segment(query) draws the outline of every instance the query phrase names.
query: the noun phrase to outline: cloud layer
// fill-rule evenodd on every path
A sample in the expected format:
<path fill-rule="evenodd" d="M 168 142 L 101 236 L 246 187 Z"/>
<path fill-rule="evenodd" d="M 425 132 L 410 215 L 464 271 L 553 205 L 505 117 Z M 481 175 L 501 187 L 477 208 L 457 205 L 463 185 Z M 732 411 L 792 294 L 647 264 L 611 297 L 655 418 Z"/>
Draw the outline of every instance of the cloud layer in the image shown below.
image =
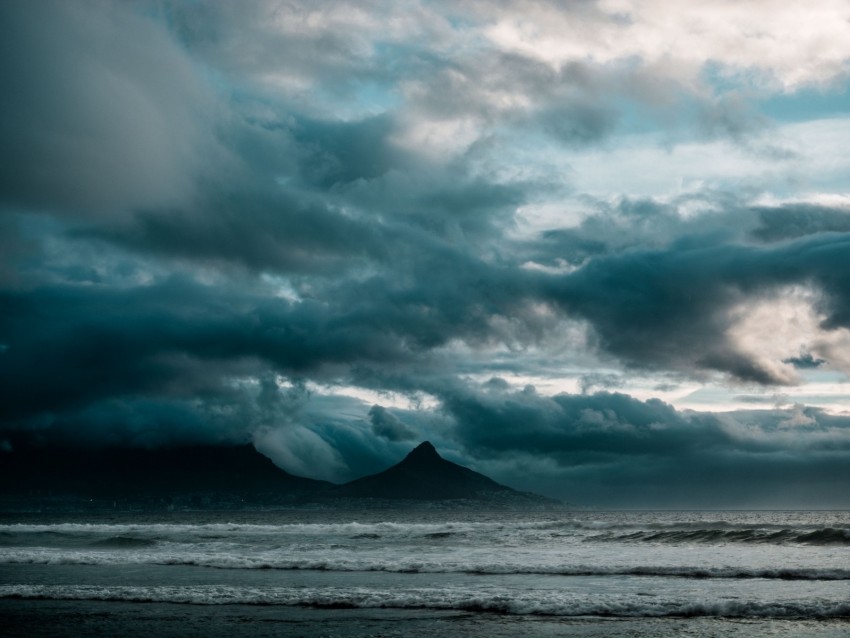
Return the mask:
<path fill-rule="evenodd" d="M 845 115 L 850 37 L 845 4 L 827 1 L 763 11 L 761 2 L 717 2 L 685 12 L 676 2 L 482 3 L 89 2 L 5 2 L 0 14 L 0 272 L 0 437 L 11 447 L 24 440 L 143 445 L 250 440 L 288 470 L 342 481 L 394 462 L 418 439 L 431 438 L 451 457 L 531 490 L 614 505 L 746 505 L 841 504 L 850 453 L 842 388 L 850 371 L 850 200 L 845 192 L 850 119 Z M 739 408 L 752 400 L 777 404 L 763 411 Z M 717 411 L 686 409 L 697 401 L 712 402 Z"/>

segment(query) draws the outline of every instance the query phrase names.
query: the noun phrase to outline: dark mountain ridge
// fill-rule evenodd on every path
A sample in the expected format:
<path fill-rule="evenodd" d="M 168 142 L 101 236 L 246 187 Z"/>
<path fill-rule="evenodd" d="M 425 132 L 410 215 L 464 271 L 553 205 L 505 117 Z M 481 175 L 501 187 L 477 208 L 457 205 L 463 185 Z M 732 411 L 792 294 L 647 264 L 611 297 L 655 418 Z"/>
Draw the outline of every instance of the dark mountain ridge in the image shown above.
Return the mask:
<path fill-rule="evenodd" d="M 360 498 L 435 500 L 480 498 L 492 494 L 502 492 L 515 492 L 511 488 L 504 486 L 481 474 L 442 458 L 431 443 L 426 441 L 414 449 L 399 463 L 381 472 L 354 480 L 329 491 L 332 495 Z"/>
<path fill-rule="evenodd" d="M 32 447 L 0 454 L 0 510 L 86 508 L 233 508 L 297 506 L 336 507 L 414 506 L 428 502 L 453 502 L 470 506 L 529 507 L 557 506 L 558 502 L 534 494 L 516 491 L 470 469 L 442 458 L 431 443 L 426 441 L 415 448 L 400 462 L 383 471 L 339 485 L 289 474 L 251 446 L 197 446 L 156 449 L 111 448 L 87 449 L 47 446 Z"/>
<path fill-rule="evenodd" d="M 187 446 L 151 449 L 118 447 L 112 448 L 76 448 L 48 445 L 16 447 L 12 452 L 0 452 L 0 509 L 59 508 L 78 508 L 87 502 L 92 507 L 154 507 L 158 508 L 218 506 L 222 508 L 282 505 L 300 502 L 333 486 L 328 482 L 292 475 L 280 468 L 250 445 L 224 446 Z"/>

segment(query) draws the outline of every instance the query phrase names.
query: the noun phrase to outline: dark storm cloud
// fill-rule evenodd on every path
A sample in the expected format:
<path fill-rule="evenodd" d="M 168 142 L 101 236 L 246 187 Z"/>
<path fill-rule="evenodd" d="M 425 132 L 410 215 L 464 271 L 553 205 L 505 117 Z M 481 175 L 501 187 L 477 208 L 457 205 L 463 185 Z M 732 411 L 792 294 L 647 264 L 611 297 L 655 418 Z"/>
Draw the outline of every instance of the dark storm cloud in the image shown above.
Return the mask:
<path fill-rule="evenodd" d="M 827 326 L 847 325 L 850 286 L 841 266 L 847 259 L 847 237 L 830 234 L 766 248 L 681 241 L 661 251 L 634 250 L 595 258 L 570 275 L 550 276 L 476 259 L 440 242 L 422 240 L 415 255 L 394 263 L 394 269 L 357 280 L 329 281 L 304 280 L 294 288 L 301 301 L 270 297 L 273 287 L 197 283 L 190 278 L 174 278 L 139 287 L 61 284 L 2 293 L 4 314 L 0 322 L 0 339 L 7 347 L 0 360 L 5 392 L 1 403 L 5 423 L 74 408 L 115 396 L 201 393 L 205 397 L 221 390 L 230 374 L 254 374 L 269 367 L 287 375 L 307 375 L 373 384 L 389 382 L 380 372 L 418 371 L 424 384 L 431 351 L 457 339 L 474 346 L 490 343 L 544 343 L 553 318 L 537 313 L 529 302 L 547 299 L 560 305 L 568 314 L 591 321 L 601 348 L 633 365 L 691 373 L 710 368 L 762 383 L 783 382 L 725 340 L 730 305 L 789 283 L 815 282 L 823 289 Z"/>
<path fill-rule="evenodd" d="M 826 360 L 814 357 L 811 353 L 804 353 L 799 356 L 790 358 L 784 361 L 785 363 L 789 363 L 800 369 L 812 369 L 817 368 L 826 363 Z"/>
<path fill-rule="evenodd" d="M 61 204 L 78 212 L 110 206 L 131 215 L 98 220 L 94 233 L 140 250 L 210 261 L 233 261 L 253 268 L 292 271 L 346 270 L 346 258 L 359 259 L 396 241 L 355 220 L 347 210 L 353 205 L 361 216 L 387 215 L 455 240 L 499 232 L 535 185 L 496 183 L 470 173 L 462 160 L 440 168 L 427 168 L 389 141 L 400 125 L 393 113 L 344 120 L 315 118 L 300 113 L 297 101 L 276 104 L 261 92 L 251 98 L 242 88 L 233 96 L 221 95 L 221 87 L 203 81 L 204 71 L 154 18 L 121 6 L 97 3 L 80 8 L 52 7 L 44 21 L 36 8 L 12 4 L 13 31 L 53 29 L 50 45 L 64 48 L 51 59 L 83 60 L 66 74 L 68 93 L 59 100 L 43 100 L 38 80 L 16 92 L 17 100 L 6 103 L 14 118 L 42 118 L 9 131 L 8 149 L 34 151 L 38 157 L 57 158 L 63 169 L 50 170 L 11 160 L 6 197 L 33 207 Z M 487 120 L 504 116 L 502 124 L 537 127 L 583 142 L 596 139 L 608 129 L 607 107 L 601 102 L 607 82 L 577 62 L 558 70 L 515 54 L 463 64 L 435 58 L 421 75 L 429 90 L 408 100 L 431 115 L 479 114 Z M 247 76 L 294 68 L 315 82 L 333 81 L 332 69 L 367 75 L 378 65 L 372 43 L 380 29 L 342 11 L 340 18 L 324 13 L 305 26 L 303 38 L 315 39 L 316 54 L 289 60 L 299 33 L 283 33 L 267 25 L 283 17 L 273 5 L 257 3 L 237 12 L 225 2 L 200 5 L 171 3 L 165 12 L 184 45 L 205 63 L 226 70 L 225 59 Z M 534 96 L 535 104 L 523 112 L 489 113 L 492 92 Z M 144 98 L 122 109 L 123 92 L 105 96 L 73 78 L 79 73 L 90 82 Z M 109 146 L 86 147 L 90 141 L 119 144 L 135 160 L 149 160 L 157 169 L 121 164 L 122 154 Z M 357 26 L 345 46 L 328 41 L 348 19 Z M 96 62 L 100 54 L 91 41 L 118 51 L 104 71 Z M 398 77 L 407 77 L 420 60 L 414 53 L 399 62 Z M 42 55 L 37 40 L 20 42 L 12 37 L 9 47 Z M 47 180 L 25 190 L 26 178 L 68 179 L 74 192 Z M 55 131 L 64 148 L 39 147 L 45 131 Z M 8 68 L 13 77 L 40 77 L 37 69 Z M 157 122 L 149 122 L 132 110 L 147 105 Z M 75 167 L 91 171 L 97 183 L 72 175 Z M 265 32 L 259 42 L 247 42 L 240 34 Z M 125 120 L 113 124 L 98 115 L 98 109 Z M 436 90 L 441 79 L 451 78 L 451 90 Z M 22 57 L 26 64 L 48 64 L 31 55 Z M 115 194 L 100 199 L 100 189 L 113 189 Z M 98 171 L 89 158 L 109 164 Z M 438 113 L 456 100 L 456 111 Z M 176 178 L 181 189 L 163 189 Z M 297 21 L 308 16 L 295 13 L 289 17 Z M 149 156 L 144 150 L 161 140 Z M 437 32 L 446 25 L 422 27 Z M 441 98 L 429 106 L 427 95 Z M 169 73 L 152 73 L 162 65 Z"/>
<path fill-rule="evenodd" d="M 376 435 L 387 439 L 391 441 L 408 441 L 416 439 L 416 433 L 397 417 L 385 408 L 379 405 L 374 405 L 369 411 L 369 418 L 371 422 L 373 431 Z"/>
<path fill-rule="evenodd" d="M 69 3 L 48 1 L 35 3 L 5 1 L 0 8 L 0 80 L 4 86 L 0 107 L 0 203 L 46 209 L 54 213 L 94 214 L 103 215 L 136 206 L 167 205 L 187 200 L 195 188 L 193 177 L 224 152 L 209 134 L 209 120 L 216 103 L 193 65 L 157 23 L 123 6 L 100 2 Z"/>
<path fill-rule="evenodd" d="M 666 248 L 657 250 L 635 249 L 590 260 L 581 269 L 566 277 L 552 281 L 550 296 L 567 311 L 586 318 L 594 328 L 602 349 L 635 366 L 685 370 L 710 369 L 726 372 L 739 379 L 767 384 L 788 382 L 746 354 L 739 351 L 726 335 L 732 321 L 729 312 L 736 304 L 775 294 L 783 286 L 798 284 L 813 285 L 825 294 L 822 310 L 828 315 L 823 327 L 827 329 L 850 326 L 850 280 L 843 265 L 850 256 L 850 235 L 827 234 L 766 248 L 719 242 L 713 237 L 683 238 Z"/>
<path fill-rule="evenodd" d="M 537 459 L 537 487 L 546 482 L 543 459 L 552 460 L 551 476 L 557 477 L 558 495 L 569 500 L 638 508 L 649 502 L 664 506 L 735 504 L 745 506 L 757 503 L 840 504 L 842 486 L 849 478 L 847 462 L 850 458 L 850 421 L 809 408 L 715 414 L 679 411 L 656 399 L 643 402 L 621 394 L 603 392 L 598 394 L 541 396 L 531 387 L 519 392 L 485 390 L 456 386 L 442 394 L 443 408 L 457 424 L 453 435 L 480 467 L 489 467 L 496 471 L 521 462 L 522 457 Z M 674 475 L 676 486 L 668 485 Z"/>
<path fill-rule="evenodd" d="M 186 258 L 207 262 L 230 263 L 261 271 L 326 273 L 349 267 L 384 252 L 384 238 L 376 227 L 348 217 L 313 196 L 294 197 L 280 192 L 257 190 L 249 192 L 225 192 L 205 206 L 195 208 L 136 212 L 129 223 L 117 228 L 80 228 L 78 234 L 107 240 L 144 253 L 148 252 L 168 257 Z"/>
<path fill-rule="evenodd" d="M 695 242 L 728 243 L 746 243 L 749 233 L 760 225 L 757 214 L 746 206 L 737 195 L 729 192 L 707 190 L 694 193 L 687 193 L 662 202 L 652 198 L 622 197 L 612 203 L 586 198 L 591 211 L 577 226 L 548 230 L 524 247 L 526 257 L 546 265 L 555 265 L 559 259 L 573 265 L 581 265 L 589 259 L 638 247 L 647 248 L 665 248 L 676 241 L 688 238 Z M 701 211 L 695 215 L 682 214 L 689 209 Z"/>
<path fill-rule="evenodd" d="M 387 141 L 395 126 L 391 115 L 369 116 L 358 120 L 318 119 L 269 105 L 265 98 L 225 96 L 154 18 L 129 6 L 95 2 L 82 5 L 5 3 L 3 77 L 10 88 L 3 99 L 1 201 L 7 205 L 96 219 L 91 227 L 80 230 L 138 249 L 208 261 L 232 261 L 252 267 L 289 271 L 344 269 L 339 260 L 371 253 L 395 238 L 377 237 L 367 224 L 354 221 L 346 209 L 361 199 L 368 205 L 392 188 L 410 219 L 446 226 L 445 218 L 469 207 L 489 186 L 472 180 L 466 188 L 455 172 L 419 179 L 416 174 L 371 189 L 362 183 L 411 166 L 410 157 Z M 327 190 L 352 182 L 360 185 L 349 202 Z M 489 225 L 469 216 L 462 230 Z M 488 203 L 507 191 L 494 188 Z"/>
<path fill-rule="evenodd" d="M 850 232 L 850 210 L 833 208 L 809 204 L 787 204 L 776 207 L 761 207 L 753 209 L 759 218 L 759 226 L 752 231 L 752 236 L 762 241 L 771 242 L 793 239 L 825 232 L 834 232 L 845 233 Z"/>
<path fill-rule="evenodd" d="M 9 348 L 0 361 L 0 374 L 7 391 L 0 400 L 5 421 L 80 405 L 112 395 L 214 391 L 224 383 L 229 369 L 239 370 L 253 359 L 288 375 L 349 376 L 353 367 L 367 365 L 388 367 L 426 363 L 430 352 L 456 338 L 480 344 L 499 338 L 504 329 L 491 324 L 496 316 L 510 317 L 517 322 L 521 338 L 534 339 L 542 326 L 525 307 L 524 272 L 493 266 L 440 244 L 420 243 L 424 253 L 408 262 L 400 262 L 398 271 L 372 275 L 361 280 L 326 281 L 306 280 L 296 286 L 297 301 L 274 296 L 275 286 L 240 281 L 204 285 L 188 277 L 169 277 L 143 286 L 79 285 L 73 281 L 0 293 L 4 310 L 0 323 L 0 338 Z"/>
<path fill-rule="evenodd" d="M 582 394 L 587 394 L 595 388 L 602 389 L 613 389 L 621 387 L 624 383 L 624 379 L 620 375 L 609 374 L 593 373 L 582 375 L 579 380 L 579 384 Z"/>
<path fill-rule="evenodd" d="M 572 62 L 558 68 L 529 56 L 503 51 L 481 39 L 468 42 L 461 27 L 487 24 L 494 16 L 481 14 L 476 7 L 446 4 L 402 9 L 381 3 L 328 3 L 314 7 L 258 2 L 237 9 L 227 2 L 196 3 L 168 2 L 165 9 L 175 33 L 192 54 L 226 75 L 232 84 L 261 94 L 286 95 L 292 109 L 304 112 L 371 112 L 370 99 L 381 106 L 392 104 L 401 115 L 440 122 L 453 118 L 476 118 L 485 136 L 494 129 L 541 133 L 563 144 L 581 146 L 605 138 L 617 124 L 617 110 L 614 104 L 619 87 L 632 72 L 618 67 L 611 70 Z M 312 91 L 280 91 L 279 85 L 302 85 L 309 80 Z"/>
<path fill-rule="evenodd" d="M 511 224 L 516 208 L 526 201 L 529 184 L 497 182 L 474 174 L 460 161 L 437 168 L 430 167 L 411 172 L 393 171 L 369 182 L 359 181 L 338 190 L 351 205 L 378 215 L 387 223 L 412 227 L 419 231 L 425 231 L 428 243 L 444 240 L 455 246 L 465 245 L 470 252 L 487 252 L 491 239 L 501 241 L 505 228 Z"/>
<path fill-rule="evenodd" d="M 621 394 L 599 393 L 588 395 L 559 395 L 548 397 L 539 395 L 531 385 L 522 391 L 478 394 L 462 389 L 449 390 L 442 396 L 444 407 L 458 422 L 456 434 L 473 454 L 482 455 L 513 449 L 557 457 L 565 465 L 601 463 L 620 454 L 636 455 L 675 453 L 712 445 L 717 434 L 710 431 L 688 433 L 682 427 L 683 419 L 672 407 L 657 400 L 641 402 Z"/>
<path fill-rule="evenodd" d="M 208 262 L 232 263 L 253 269 L 283 272 L 348 273 L 373 261 L 386 262 L 415 254 L 423 243 L 436 246 L 441 237 L 459 247 L 466 242 L 470 251 L 486 250 L 489 239 L 497 239 L 519 205 L 525 201 L 527 184 L 497 183 L 471 173 L 461 161 L 441 167 L 426 166 L 388 142 L 393 126 L 388 115 L 347 122 L 321 122 L 283 114 L 257 121 L 249 113 L 235 112 L 221 134 L 228 143 L 234 170 L 211 184 L 205 177 L 203 191 L 181 206 L 141 207 L 119 218 L 78 226 L 76 233 L 111 241 L 138 251 Z"/>
<path fill-rule="evenodd" d="M 682 100 L 683 85 L 626 62 L 551 64 L 468 35 L 466 27 L 490 23 L 477 4 L 418 8 L 410 16 L 378 3 L 328 4 L 202 2 L 122 3 L 7 2 L 0 5 L 0 328 L 0 430 L 53 440 L 147 445 L 251 440 L 288 470 L 341 481 L 395 463 L 416 439 L 430 438 L 453 459 L 524 475 L 509 457 L 540 460 L 553 474 L 531 472 L 531 482 L 567 481 L 561 497 L 581 481 L 599 483 L 599 498 L 613 504 L 617 488 L 660 490 L 676 474 L 693 490 L 716 474 L 742 479 L 752 467 L 768 476 L 753 493 L 778 485 L 782 472 L 797 471 L 818 485 L 817 463 L 846 485 L 846 422 L 802 409 L 721 416 L 679 412 L 664 403 L 593 391 L 627 382 L 625 374 L 575 373 L 584 394 L 544 397 L 494 378 L 483 391 L 467 380 L 496 370 L 562 380 L 565 362 L 579 369 L 586 344 L 577 338 L 572 351 L 557 348 L 572 321 L 588 325 L 591 344 L 606 361 L 688 377 L 715 371 L 762 385 L 789 382 L 730 340 L 731 310 L 795 284 L 810 287 L 829 328 L 850 327 L 849 218 L 844 209 L 798 204 L 752 208 L 744 195 L 707 190 L 668 198 L 581 200 L 592 212 L 579 225 L 517 240 L 518 209 L 566 191 L 564 174 L 548 182 L 510 155 L 518 138 L 542 161 L 549 147 L 579 149 L 611 140 L 630 108 L 649 108 L 657 119 Z M 709 97 L 695 107 L 705 137 L 726 137 L 757 148 L 764 123 L 739 100 Z M 435 409 L 388 408 L 333 393 L 343 384 L 437 401 Z M 803 352 L 783 363 L 800 369 L 830 365 L 827 354 Z M 574 15 L 602 15 L 593 3 L 578 3 Z"/>
<path fill-rule="evenodd" d="M 184 281 L 171 281 L 140 289 L 104 291 L 87 289 L 42 289 L 32 293 L 3 294 L 2 336 L 10 346 L 0 362 L 4 386 L 10 390 L 2 398 L 2 413 L 9 419 L 81 404 L 113 394 L 154 393 L 214 391 L 221 385 L 225 370 L 253 357 L 272 363 L 289 372 L 316 371 L 319 367 L 356 360 L 392 361 L 405 355 L 398 335 L 382 335 L 363 323 L 343 322 L 329 314 L 323 304 L 307 302 L 295 306 L 287 301 L 232 293 L 223 299 L 221 290 Z M 60 325 L 54 321 L 57 314 L 64 317 Z"/>
<path fill-rule="evenodd" d="M 23 220 L 21 215 L 0 215 L 0 286 L 12 286 L 22 277 L 17 267 L 20 262 L 38 249 L 38 243 L 31 238 L 27 238 L 21 228 Z"/>
<path fill-rule="evenodd" d="M 387 143 L 387 137 L 393 132 L 393 119 L 386 114 L 352 122 L 335 122 L 303 120 L 294 127 L 293 137 L 302 147 L 301 169 L 308 181 L 319 188 L 327 188 L 356 181 L 373 179 L 385 174 L 394 168 L 401 168 L 412 163 L 405 153 Z"/>
<path fill-rule="evenodd" d="M 653 200 L 623 199 L 615 205 L 597 204 L 600 212 L 589 215 L 577 228 L 546 232 L 539 241 L 523 247 L 532 260 L 555 267 L 560 260 L 582 267 L 570 275 L 550 279 L 552 296 L 569 314 L 587 319 L 593 327 L 600 348 L 637 367 L 680 370 L 688 373 L 715 369 L 745 380 L 768 384 L 789 382 L 792 378 L 769 369 L 731 342 L 727 332 L 734 322 L 734 308 L 780 295 L 785 286 L 804 286 L 820 301 L 816 310 L 828 316 L 823 329 L 846 327 L 850 285 L 841 264 L 849 257 L 846 230 L 847 213 L 844 209 L 802 204 L 785 204 L 773 207 L 749 207 L 729 193 L 705 192 L 660 203 Z M 708 211 L 689 217 L 679 214 L 680 208 L 695 207 Z M 804 360 L 784 361 L 802 369 Z"/>

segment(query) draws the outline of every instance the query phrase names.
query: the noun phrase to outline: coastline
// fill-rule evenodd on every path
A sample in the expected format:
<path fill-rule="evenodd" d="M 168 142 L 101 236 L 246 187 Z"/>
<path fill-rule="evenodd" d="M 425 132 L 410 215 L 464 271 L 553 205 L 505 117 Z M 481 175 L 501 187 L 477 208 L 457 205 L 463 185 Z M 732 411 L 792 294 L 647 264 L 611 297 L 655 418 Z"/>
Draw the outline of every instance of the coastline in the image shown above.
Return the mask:
<path fill-rule="evenodd" d="M 248 635 L 260 638 L 285 635 L 298 638 L 388 636 L 422 638 L 440 635 L 454 635 L 507 638 L 522 634 L 529 637 L 579 636 L 589 638 L 612 638 L 625 635 L 634 638 L 646 638 L 663 636 L 786 637 L 844 638 L 850 630 L 850 621 L 843 619 L 749 619 L 672 617 L 668 618 L 564 618 L 509 616 L 494 613 L 427 610 L 361 609 L 321 609 L 297 607 L 267 607 L 251 605 L 200 606 L 158 603 L 0 599 L 0 623 L 6 638 L 51 638 L 102 635 L 119 635 L 126 638 L 205 636 L 209 638 L 231 638 L 236 635 Z"/>

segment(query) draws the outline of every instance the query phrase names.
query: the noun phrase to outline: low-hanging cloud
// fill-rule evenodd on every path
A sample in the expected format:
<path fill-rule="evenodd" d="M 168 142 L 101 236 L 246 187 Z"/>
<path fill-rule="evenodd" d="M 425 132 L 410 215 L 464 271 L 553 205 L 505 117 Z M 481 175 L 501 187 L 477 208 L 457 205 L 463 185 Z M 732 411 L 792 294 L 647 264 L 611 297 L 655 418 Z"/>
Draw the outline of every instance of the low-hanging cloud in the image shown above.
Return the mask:
<path fill-rule="evenodd" d="M 409 441 L 416 439 L 416 433 L 408 426 L 396 416 L 380 405 L 373 405 L 369 412 L 369 416 L 374 434 L 392 441 Z"/>
<path fill-rule="evenodd" d="M 623 394 L 604 392 L 587 395 L 542 396 L 530 387 L 516 393 L 457 386 L 444 393 L 444 409 L 456 423 L 452 435 L 482 467 L 503 468 L 524 459 L 550 460 L 552 464 L 536 478 L 539 485 L 557 476 L 558 496 L 579 502 L 642 507 L 647 501 L 674 507 L 796 503 L 810 508 L 814 502 L 829 506 L 842 502 L 841 486 L 848 478 L 845 464 L 850 453 L 850 420 L 807 407 L 716 414 L 680 411 L 656 399 L 640 401 Z M 830 473 L 820 473 L 819 466 L 830 467 Z M 675 476 L 676 488 L 666 485 Z"/>

